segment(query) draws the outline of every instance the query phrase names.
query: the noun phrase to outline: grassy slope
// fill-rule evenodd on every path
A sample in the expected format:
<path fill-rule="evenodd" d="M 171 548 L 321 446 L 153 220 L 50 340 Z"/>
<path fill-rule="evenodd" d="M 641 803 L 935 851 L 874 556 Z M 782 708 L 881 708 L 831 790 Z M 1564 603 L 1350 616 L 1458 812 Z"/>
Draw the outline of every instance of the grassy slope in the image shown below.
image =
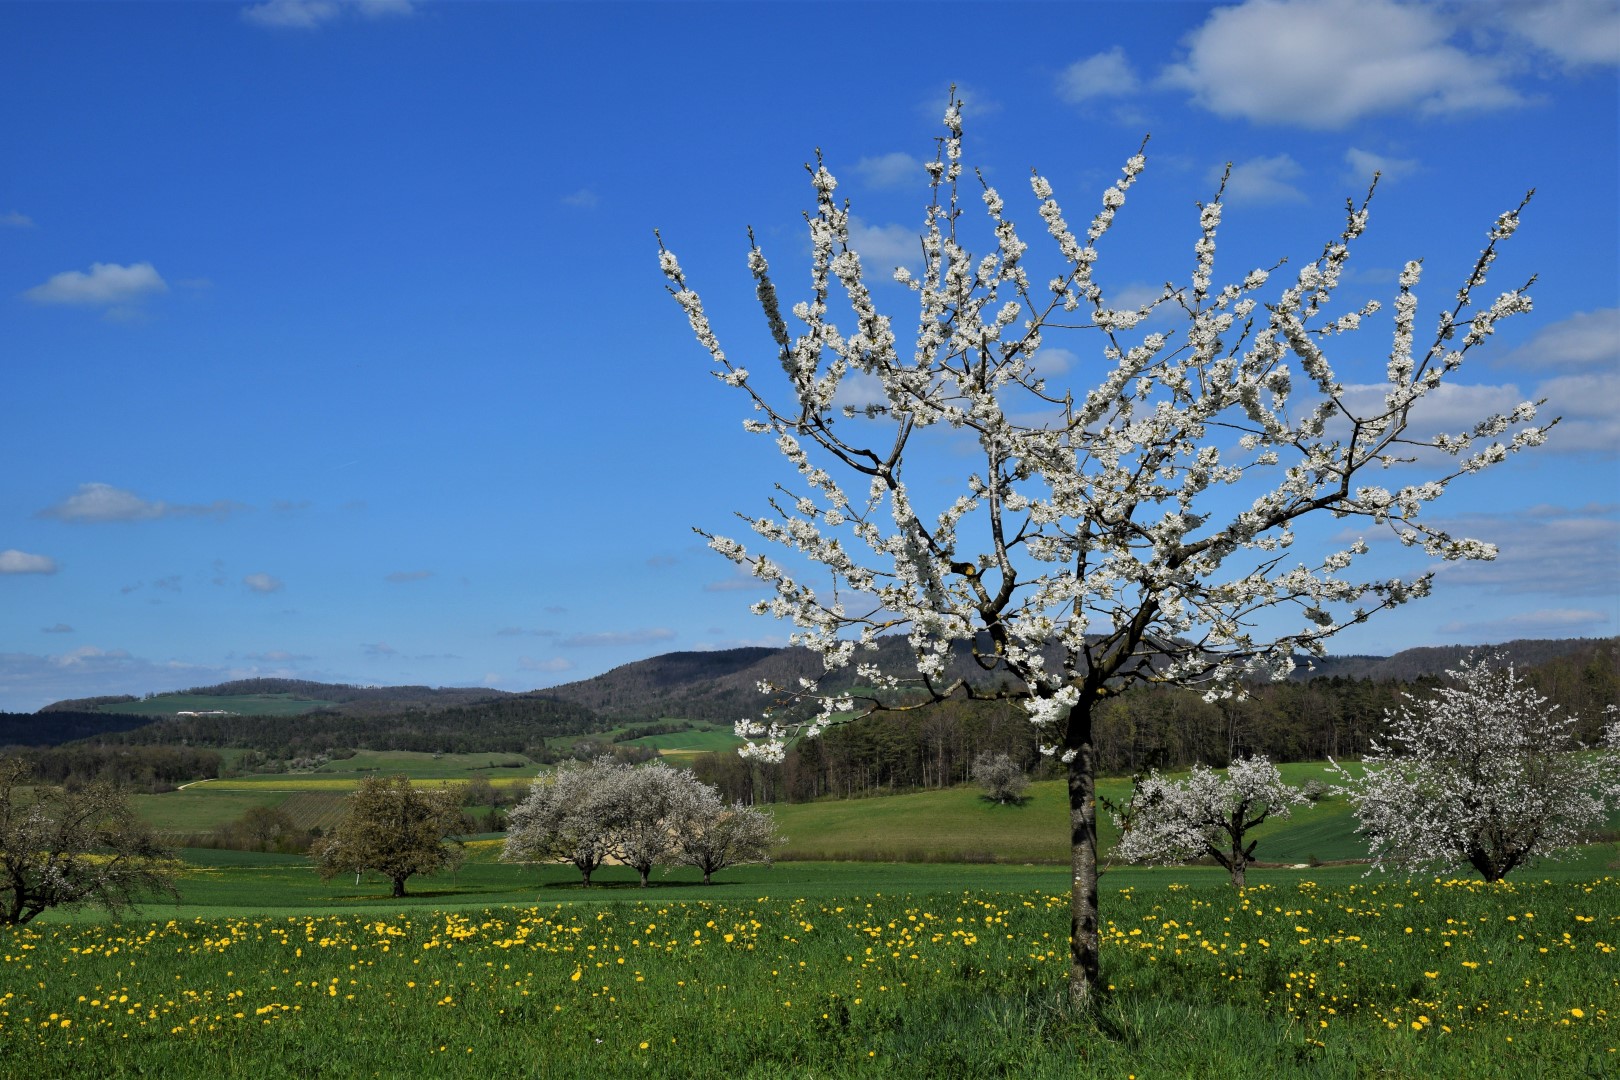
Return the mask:
<path fill-rule="evenodd" d="M 770 809 L 787 841 L 777 854 L 785 861 L 853 860 L 907 862 L 981 862 L 1063 864 L 1068 860 L 1067 800 L 1062 781 L 1032 783 L 1023 805 L 1003 806 L 988 802 L 974 786 L 863 799 L 773 805 Z M 333 763 L 339 767 L 357 762 L 377 772 L 266 775 L 210 781 L 167 794 L 135 797 L 141 816 L 167 832 L 201 832 L 237 818 L 251 806 L 283 806 L 303 824 L 333 825 L 342 811 L 343 797 L 362 776 L 407 773 L 418 786 L 434 786 L 481 772 L 499 786 L 528 784 L 537 767 L 517 769 L 487 768 L 499 755 L 448 755 L 436 762 L 431 755 L 379 754 Z M 1366 848 L 1355 832 L 1349 805 L 1343 797 L 1329 797 L 1286 818 L 1270 821 L 1256 830 L 1257 857 L 1265 862 L 1289 864 L 1366 858 Z M 1290 783 L 1329 778 L 1323 764 L 1288 764 L 1282 769 Z M 1118 802 L 1128 794 L 1128 779 L 1107 777 L 1098 783 L 1101 797 Z M 1105 853 L 1118 836 L 1111 817 L 1102 809 L 1098 820 Z M 1598 845 L 1613 858 L 1615 844 Z"/>

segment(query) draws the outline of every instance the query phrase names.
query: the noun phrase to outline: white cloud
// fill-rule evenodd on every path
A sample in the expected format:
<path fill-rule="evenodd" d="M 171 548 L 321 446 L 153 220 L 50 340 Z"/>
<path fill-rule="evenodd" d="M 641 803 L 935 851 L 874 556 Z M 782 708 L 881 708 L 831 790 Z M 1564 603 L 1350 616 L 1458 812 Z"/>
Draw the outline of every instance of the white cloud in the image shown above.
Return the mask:
<path fill-rule="evenodd" d="M 888 398 L 881 381 L 878 377 L 856 370 L 848 370 L 841 380 L 832 402 L 835 409 L 850 407 L 859 410 L 874 405 L 887 405 Z"/>
<path fill-rule="evenodd" d="M 1547 419 L 1557 416 L 1563 418 L 1549 435 L 1546 447 L 1553 451 L 1595 451 L 1613 454 L 1620 451 L 1620 413 L 1614 405 L 1620 398 L 1620 369 L 1600 372 L 1563 375 L 1537 385 L 1536 396 L 1547 400 L 1540 413 Z"/>
<path fill-rule="evenodd" d="M 262 26 L 289 29 L 314 29 L 351 12 L 370 19 L 412 15 L 416 9 L 412 0 L 266 0 L 266 2 L 249 5 L 242 10 L 243 20 Z"/>
<path fill-rule="evenodd" d="M 1488 562 L 1463 561 L 1443 563 L 1436 567 L 1437 576 L 1445 581 L 1502 594 L 1537 594 L 1572 598 L 1590 605 L 1604 598 L 1620 600 L 1620 521 L 1613 506 L 1570 507 L 1539 505 L 1514 513 L 1461 515 L 1435 523 L 1454 535 L 1473 537 L 1499 546 L 1498 559 Z"/>
<path fill-rule="evenodd" d="M 916 231 L 902 225 L 873 225 L 852 214 L 849 219 L 850 247 L 859 254 L 864 270 L 874 275 L 868 281 L 869 285 L 888 280 L 893 270 L 898 266 L 919 264 L 922 256 L 920 240 Z"/>
<path fill-rule="evenodd" d="M 264 572 L 258 572 L 246 575 L 243 579 L 243 584 L 253 592 L 261 594 L 270 594 L 283 590 L 284 584 L 279 578 Z"/>
<path fill-rule="evenodd" d="M 34 226 L 34 221 L 26 214 L 13 210 L 0 215 L 0 227 L 17 228 L 29 228 Z"/>
<path fill-rule="evenodd" d="M 862 158 L 854 165 L 854 171 L 869 185 L 876 188 L 891 188 L 902 187 L 912 183 L 926 181 L 926 174 L 921 160 L 902 152 L 893 152 L 879 156 Z"/>
<path fill-rule="evenodd" d="M 661 627 L 628 630 L 585 634 L 576 634 L 562 640 L 561 644 L 566 647 L 592 647 L 638 645 L 673 640 L 677 636 L 673 630 Z"/>
<path fill-rule="evenodd" d="M 32 711 L 55 701 L 96 695 L 160 690 L 218 682 L 243 675 L 223 668 L 194 665 L 176 661 L 156 662 L 131 655 L 127 650 L 88 646 L 58 655 L 0 653 L 0 709 L 11 711 Z M 69 628 L 60 625 L 45 632 L 69 632 Z"/>
<path fill-rule="evenodd" d="M 93 263 L 89 272 L 67 271 L 54 275 L 44 283 L 24 291 L 23 297 L 35 303 L 92 306 L 111 306 L 137 301 L 150 294 L 166 292 L 169 288 L 150 262 L 142 262 L 127 266 L 107 263 Z"/>
<path fill-rule="evenodd" d="M 107 662 L 118 662 L 130 660 L 132 655 L 123 649 L 104 650 L 94 646 L 86 645 L 66 653 L 49 658 L 58 667 L 69 668 L 94 665 Z"/>
<path fill-rule="evenodd" d="M 1366 116 L 1405 111 L 1439 114 L 1514 106 L 1523 99 L 1503 81 L 1503 65 L 1492 57 L 1472 55 L 1448 43 L 1451 30 L 1436 9 L 1389 0 L 1250 0 L 1240 5 L 1217 8 L 1187 39 L 1186 60 L 1163 70 L 1161 83 L 1189 91 L 1195 103 L 1221 116 L 1322 129 L 1339 128 Z"/>
<path fill-rule="evenodd" d="M 1268 157 L 1260 157 L 1232 164 L 1223 199 L 1230 204 L 1296 202 L 1305 201 L 1307 196 L 1290 182 L 1303 175 L 1303 168 L 1287 153 Z M 1224 169 L 1217 168 L 1210 172 L 1211 183 L 1218 183 Z"/>
<path fill-rule="evenodd" d="M 1570 368 L 1602 364 L 1620 368 L 1620 308 L 1604 308 L 1589 312 L 1579 312 L 1562 321 L 1545 326 L 1526 344 L 1501 357 L 1499 363 L 1538 367 Z"/>
<path fill-rule="evenodd" d="M 1069 65 L 1059 76 L 1057 82 L 1057 95 L 1068 104 L 1079 104 L 1100 97 L 1115 97 L 1133 94 L 1139 90 L 1140 83 L 1121 46 L 1116 46 L 1107 52 L 1099 53 Z"/>
<path fill-rule="evenodd" d="M 55 560 L 46 556 L 28 553 L 15 549 L 0 550 L 0 574 L 8 575 L 15 574 L 55 574 L 59 567 Z"/>
<path fill-rule="evenodd" d="M 1527 398 L 1515 384 L 1475 385 L 1445 382 L 1428 393 L 1411 411 L 1411 425 L 1405 437 L 1426 440 L 1440 433 L 1455 433 L 1472 430 L 1477 423 L 1489 416 L 1509 412 Z M 1383 413 L 1388 383 L 1346 385 L 1340 399 L 1352 414 L 1363 417 Z"/>
<path fill-rule="evenodd" d="M 57 504 L 40 511 L 36 516 L 77 523 L 94 523 L 120 521 L 129 522 L 171 517 L 191 517 L 210 516 L 221 518 L 247 508 L 242 504 L 227 500 L 218 500 L 208 504 L 174 504 L 146 500 L 132 493 L 104 483 L 92 482 L 81 485 L 77 493 Z"/>
<path fill-rule="evenodd" d="M 1346 168 L 1346 179 L 1353 184 L 1367 185 L 1377 173 L 1381 183 L 1389 183 L 1415 172 L 1421 167 L 1416 159 L 1401 159 L 1378 154 L 1351 146 L 1345 153 Z"/>
<path fill-rule="evenodd" d="M 1500 17 L 1509 29 L 1562 60 L 1566 66 L 1573 67 L 1595 64 L 1620 64 L 1620 6 L 1609 0 L 1512 0 L 1500 6 Z"/>
<path fill-rule="evenodd" d="M 1611 618 L 1608 614 L 1590 609 L 1560 608 L 1537 610 L 1477 621 L 1450 621 L 1438 627 L 1438 632 L 1488 644 L 1523 638 L 1558 638 L 1582 636 L 1600 636 L 1610 632 Z"/>
<path fill-rule="evenodd" d="M 582 188 L 572 193 L 562 197 L 561 201 L 566 205 L 587 209 L 596 207 L 599 203 L 599 196 L 588 188 Z"/>

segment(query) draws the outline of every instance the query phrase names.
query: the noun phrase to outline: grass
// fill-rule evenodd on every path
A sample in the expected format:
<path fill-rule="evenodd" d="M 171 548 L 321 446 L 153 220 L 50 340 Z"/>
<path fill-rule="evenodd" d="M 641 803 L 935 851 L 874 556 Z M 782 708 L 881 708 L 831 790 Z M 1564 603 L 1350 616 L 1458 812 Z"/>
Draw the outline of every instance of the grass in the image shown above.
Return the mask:
<path fill-rule="evenodd" d="M 628 745 L 643 746 L 658 750 L 661 756 L 679 758 L 701 754 L 733 751 L 743 743 L 730 726 L 710 725 L 694 725 L 693 730 L 645 736 L 624 740 Z"/>
<path fill-rule="evenodd" d="M 485 846 L 442 895 L 398 901 L 281 877 L 290 861 L 208 852 L 220 912 L 193 905 L 113 926 L 99 920 L 58 920 L 0 934 L 7 981 L 0 993 L 0 1054 L 10 1075 L 425 1076 L 581 1077 L 1134 1076 L 1320 1077 L 1603 1076 L 1620 1068 L 1620 881 L 1568 869 L 1505 884 L 1361 876 L 1359 870 L 1265 871 L 1242 893 L 1205 870 L 1111 872 L 1104 880 L 1103 975 L 1109 989 L 1090 1015 L 1065 1005 L 1068 912 L 1063 871 L 1044 867 L 797 863 L 725 872 L 726 885 L 583 889 L 532 871 L 521 900 L 496 900 L 497 871 L 525 872 L 488 861 Z"/>

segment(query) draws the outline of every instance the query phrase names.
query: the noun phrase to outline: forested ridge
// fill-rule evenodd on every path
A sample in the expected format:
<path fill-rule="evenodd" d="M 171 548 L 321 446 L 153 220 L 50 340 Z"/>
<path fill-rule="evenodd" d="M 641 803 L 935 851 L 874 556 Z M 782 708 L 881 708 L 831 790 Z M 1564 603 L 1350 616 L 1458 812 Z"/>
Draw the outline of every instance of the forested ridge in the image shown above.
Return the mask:
<path fill-rule="evenodd" d="M 151 787 L 218 772 L 218 749 L 245 748 L 277 760 L 309 759 L 343 750 L 522 753 L 547 761 L 558 756 L 546 741 L 602 733 L 627 723 L 678 719 L 730 722 L 761 710 L 760 680 L 787 685 L 814 674 L 814 656 L 805 649 L 752 649 L 656 656 L 580 682 L 522 695 L 475 688 L 355 687 L 282 679 L 245 680 L 186 691 L 194 695 L 288 695 L 338 704 L 293 716 L 213 715 L 150 717 L 67 709 L 64 701 L 35 714 L 0 714 L 0 746 L 47 748 L 27 751 L 51 778 L 121 777 Z M 1409 650 L 1392 657 L 1332 657 L 1286 682 L 1254 686 L 1248 701 L 1207 702 L 1195 691 L 1170 687 L 1135 688 L 1103 704 L 1098 715 L 1099 764 L 1104 773 L 1125 774 L 1152 767 L 1181 768 L 1197 763 L 1221 766 L 1240 754 L 1264 754 L 1277 761 L 1359 758 L 1405 693 L 1423 694 L 1443 669 L 1472 651 L 1458 647 Z M 796 745 L 781 764 L 763 765 L 725 753 L 698 756 L 693 767 L 730 798 L 764 802 L 867 795 L 962 783 L 979 753 L 1005 752 L 1038 774 L 1047 762 L 1017 701 L 946 701 L 910 712 L 892 712 L 832 729 L 821 739 Z M 1620 700 L 1620 639 L 1513 642 L 1473 652 L 1505 654 L 1529 674 L 1531 684 L 1583 721 L 1582 738 L 1593 740 L 1605 707 Z M 892 640 L 880 658 L 904 658 L 903 639 Z M 139 699 L 121 696 L 79 701 L 116 703 Z M 972 664 L 965 652 L 953 664 Z"/>

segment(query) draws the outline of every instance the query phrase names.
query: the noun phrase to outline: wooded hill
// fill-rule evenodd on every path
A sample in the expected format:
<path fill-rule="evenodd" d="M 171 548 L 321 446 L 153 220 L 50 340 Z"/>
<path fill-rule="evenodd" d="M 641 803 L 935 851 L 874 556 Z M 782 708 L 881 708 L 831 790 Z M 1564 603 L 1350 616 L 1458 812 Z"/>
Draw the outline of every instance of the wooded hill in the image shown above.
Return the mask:
<path fill-rule="evenodd" d="M 675 718 L 726 722 L 761 712 L 760 681 L 789 686 L 816 673 L 820 660 L 806 649 L 749 649 L 667 654 L 623 666 L 593 678 L 523 695 L 478 688 L 358 687 L 290 680 L 256 679 L 196 688 L 183 694 L 62 701 L 36 714 L 0 714 L 0 746 L 75 746 L 73 772 L 92 774 L 102 758 L 113 772 L 125 771 L 112 759 L 146 759 L 136 748 L 251 749 L 273 759 L 311 758 L 350 749 L 519 753 L 547 761 L 562 753 L 547 741 L 610 731 L 627 723 Z M 1279 761 L 1358 757 L 1382 728 L 1385 711 L 1472 650 L 1458 646 L 1409 650 L 1392 657 L 1333 657 L 1286 683 L 1257 686 L 1249 702 L 1206 703 L 1197 693 L 1173 688 L 1138 688 L 1107 704 L 1097 719 L 1103 772 L 1126 773 L 1149 766 L 1224 765 L 1233 755 L 1264 753 Z M 952 702 L 848 725 L 796 749 L 782 765 L 761 768 L 727 753 L 698 759 L 697 769 L 731 796 L 766 801 L 944 786 L 964 781 L 977 753 L 1003 750 L 1034 768 L 1041 761 L 1027 722 L 1016 702 Z M 1620 638 L 1516 641 L 1482 650 L 1506 655 L 1561 707 L 1584 718 L 1586 739 L 1594 738 L 1605 706 L 1620 700 Z M 311 708 L 296 715 L 172 715 L 181 697 L 229 710 L 232 698 Z M 888 639 L 877 658 L 896 671 L 908 666 L 904 639 Z M 139 706 L 170 714 L 162 720 L 102 711 L 130 709 Z M 140 769 L 165 775 L 180 763 L 154 759 Z M 974 670 L 965 650 L 952 658 L 959 672 Z"/>

